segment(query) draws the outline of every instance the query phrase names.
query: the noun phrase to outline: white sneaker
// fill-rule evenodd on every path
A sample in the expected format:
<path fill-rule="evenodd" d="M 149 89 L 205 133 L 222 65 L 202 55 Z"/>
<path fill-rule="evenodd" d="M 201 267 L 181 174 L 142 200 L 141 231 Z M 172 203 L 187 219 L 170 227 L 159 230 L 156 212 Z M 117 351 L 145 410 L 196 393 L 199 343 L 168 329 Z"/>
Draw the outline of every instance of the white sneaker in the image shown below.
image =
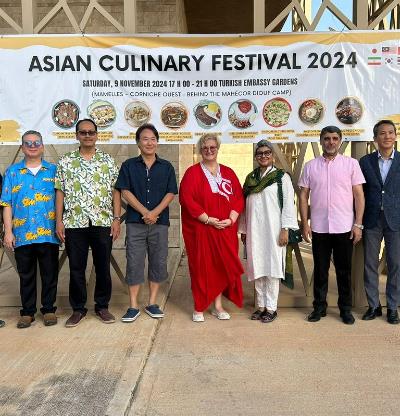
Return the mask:
<path fill-rule="evenodd" d="M 218 311 L 214 309 L 215 310 L 212 310 L 211 314 L 216 317 L 220 320 L 229 320 L 231 317 L 229 313 L 225 311 Z"/>
<path fill-rule="evenodd" d="M 193 322 L 203 322 L 205 321 L 203 313 L 193 312 L 193 314 L 192 318 Z"/>

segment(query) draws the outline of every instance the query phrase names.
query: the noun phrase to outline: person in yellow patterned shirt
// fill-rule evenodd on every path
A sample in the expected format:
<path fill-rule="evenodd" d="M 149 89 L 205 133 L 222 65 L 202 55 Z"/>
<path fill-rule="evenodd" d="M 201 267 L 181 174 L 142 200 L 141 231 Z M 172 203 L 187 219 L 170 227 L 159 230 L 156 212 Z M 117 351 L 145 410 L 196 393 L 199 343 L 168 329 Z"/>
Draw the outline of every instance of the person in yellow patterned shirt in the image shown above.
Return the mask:
<path fill-rule="evenodd" d="M 35 319 L 36 307 L 36 275 L 38 262 L 42 281 L 41 308 L 45 325 L 49 326 L 57 323 L 56 309 L 55 304 L 57 291 L 59 242 L 55 232 L 55 195 L 54 182 L 56 167 L 43 159 L 44 148 L 41 133 L 31 130 L 23 133 L 21 148 L 25 158 L 21 161 L 12 165 L 6 170 L 4 180 L 0 203 L 3 207 L 3 216 L 5 233 L 4 238 L 4 248 L 14 251 L 17 268 L 20 279 L 20 291 L 22 307 L 20 312 L 21 316 L 17 324 L 17 328 L 28 328 Z"/>

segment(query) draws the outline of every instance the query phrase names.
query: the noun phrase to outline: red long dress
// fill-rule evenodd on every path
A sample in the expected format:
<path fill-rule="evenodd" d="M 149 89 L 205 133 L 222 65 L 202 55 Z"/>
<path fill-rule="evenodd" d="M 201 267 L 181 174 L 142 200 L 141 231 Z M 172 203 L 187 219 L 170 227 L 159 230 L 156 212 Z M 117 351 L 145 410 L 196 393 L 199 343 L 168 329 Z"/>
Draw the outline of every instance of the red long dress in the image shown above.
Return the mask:
<path fill-rule="evenodd" d="M 204 224 L 197 219 L 204 211 L 208 216 L 217 218 L 221 220 L 228 218 L 232 209 L 239 213 L 244 209 L 244 201 L 241 186 L 238 179 L 233 170 L 220 164 L 220 172 L 224 181 L 218 188 L 224 195 L 212 192 L 210 185 L 200 165 L 200 163 L 188 168 L 185 173 L 180 186 L 179 198 L 182 209 L 182 228 L 188 259 L 192 292 L 194 300 L 194 309 L 200 312 L 204 311 L 215 299 L 221 293 L 239 307 L 242 307 L 243 294 L 242 289 L 241 276 L 244 272 L 238 254 L 237 223 L 222 230 L 217 229 L 212 226 Z"/>

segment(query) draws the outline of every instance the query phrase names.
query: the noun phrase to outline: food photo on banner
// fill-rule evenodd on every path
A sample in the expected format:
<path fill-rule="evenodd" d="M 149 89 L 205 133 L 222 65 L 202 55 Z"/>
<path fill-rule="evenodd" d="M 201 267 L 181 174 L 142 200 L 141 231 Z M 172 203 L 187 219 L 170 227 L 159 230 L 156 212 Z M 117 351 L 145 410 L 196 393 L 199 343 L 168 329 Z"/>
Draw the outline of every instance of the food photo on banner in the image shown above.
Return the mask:
<path fill-rule="evenodd" d="M 3 36 L 0 40 L 0 54 L 5 65 L 0 66 L 1 105 L 0 126 L 0 144 L 18 144 L 22 132 L 34 126 L 43 133 L 46 145 L 75 143 L 75 125 L 80 118 L 92 118 L 98 126 L 100 142 L 118 144 L 135 143 L 135 130 L 145 123 L 153 123 L 160 131 L 160 143 L 194 144 L 205 131 L 218 134 L 223 143 L 254 143 L 262 138 L 277 143 L 319 141 L 319 130 L 326 125 L 339 125 L 346 141 L 371 140 L 369 129 L 379 119 L 392 119 L 396 124 L 400 123 L 398 86 L 400 78 L 400 31 L 361 31 L 355 33 L 297 33 L 258 35 L 181 35 L 151 36 L 69 35 Z"/>

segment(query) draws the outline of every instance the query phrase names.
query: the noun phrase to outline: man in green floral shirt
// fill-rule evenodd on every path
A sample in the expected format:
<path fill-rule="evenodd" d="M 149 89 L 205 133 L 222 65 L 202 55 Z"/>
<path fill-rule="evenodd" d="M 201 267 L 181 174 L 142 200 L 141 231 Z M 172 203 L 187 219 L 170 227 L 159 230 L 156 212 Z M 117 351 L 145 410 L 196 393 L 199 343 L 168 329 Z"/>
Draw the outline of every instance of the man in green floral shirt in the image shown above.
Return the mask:
<path fill-rule="evenodd" d="M 63 156 L 58 163 L 55 186 L 56 190 L 56 231 L 60 241 L 64 243 L 69 259 L 70 273 L 69 298 L 73 313 L 66 323 L 66 327 L 76 327 L 86 315 L 87 311 L 85 306 L 87 299 L 86 280 L 85 275 L 89 246 L 92 250 L 93 261 L 96 273 L 96 281 L 94 297 L 96 315 L 104 323 L 115 323 L 115 318 L 108 310 L 112 287 L 111 283 L 110 264 L 112 242 L 120 235 L 120 223 L 121 201 L 120 192 L 113 188 L 118 175 L 118 168 L 113 158 L 109 155 L 96 148 L 97 134 L 97 126 L 91 119 L 82 119 L 76 125 L 76 137 L 80 144 L 78 149 Z"/>

